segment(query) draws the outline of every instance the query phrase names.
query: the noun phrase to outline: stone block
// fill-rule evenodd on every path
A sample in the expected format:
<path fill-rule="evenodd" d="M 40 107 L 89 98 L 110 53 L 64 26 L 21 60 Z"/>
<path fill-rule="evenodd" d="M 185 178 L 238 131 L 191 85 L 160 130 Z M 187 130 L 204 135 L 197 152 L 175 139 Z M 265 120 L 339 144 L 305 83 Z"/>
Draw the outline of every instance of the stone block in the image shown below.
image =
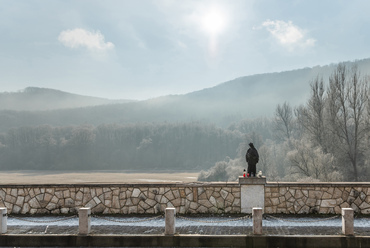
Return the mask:
<path fill-rule="evenodd" d="M 349 208 L 343 208 L 342 211 L 342 233 L 345 235 L 353 235 L 354 233 L 354 222 L 353 215 L 354 213 L 353 209 Z"/>
<path fill-rule="evenodd" d="M 191 202 L 189 208 L 195 210 L 198 208 L 198 204 L 194 202 Z"/>
<path fill-rule="evenodd" d="M 30 205 L 27 203 L 25 203 L 22 208 L 21 213 L 22 214 L 29 214 L 30 209 Z"/>
<path fill-rule="evenodd" d="M 18 196 L 25 196 L 26 194 L 26 190 L 24 189 L 18 189 L 18 194 L 17 192 Z"/>
<path fill-rule="evenodd" d="M 327 192 L 324 192 L 323 196 L 322 194 L 322 199 L 332 199 L 333 198 L 332 195 Z"/>
<path fill-rule="evenodd" d="M 58 208 L 57 204 L 53 203 L 50 202 L 45 208 L 49 210 L 49 211 L 54 210 Z"/>
<path fill-rule="evenodd" d="M 366 203 L 367 202 L 363 202 L 363 203 L 359 205 L 359 209 L 362 210 L 370 208 L 370 204 Z"/>
<path fill-rule="evenodd" d="M 308 214 L 310 210 L 311 209 L 307 206 L 303 206 L 298 212 L 298 214 Z"/>
<path fill-rule="evenodd" d="M 304 197 L 308 198 L 309 194 L 308 196 L 308 190 L 302 190 L 302 192 L 304 196 Z"/>
<path fill-rule="evenodd" d="M 180 194 L 181 199 L 182 198 L 186 198 L 186 196 L 185 189 L 181 189 L 179 190 Z"/>
<path fill-rule="evenodd" d="M 304 196 L 301 190 L 296 190 L 295 195 L 294 194 L 295 199 L 299 199 L 303 197 Z"/>
<path fill-rule="evenodd" d="M 271 207 L 273 205 L 271 199 L 269 198 L 265 198 L 265 209 L 267 207 Z"/>
<path fill-rule="evenodd" d="M 220 193 L 222 198 L 225 199 L 227 198 L 225 197 L 227 197 L 229 193 L 223 189 L 220 191 Z"/>
<path fill-rule="evenodd" d="M 332 196 L 334 192 L 334 187 L 330 187 L 329 189 L 328 187 L 327 193 L 331 194 Z"/>
<path fill-rule="evenodd" d="M 217 206 L 217 202 L 215 198 L 212 196 L 209 198 L 209 202 L 214 206 Z"/>
<path fill-rule="evenodd" d="M 23 206 L 25 197 L 21 196 L 18 196 L 16 200 L 15 205 L 22 207 Z"/>
<path fill-rule="evenodd" d="M 164 194 L 164 196 L 170 201 L 176 198 L 174 196 L 172 192 L 172 191 L 169 191 Z"/>
<path fill-rule="evenodd" d="M 142 209 L 146 210 L 150 208 L 150 207 L 151 206 L 146 203 L 142 201 L 141 202 L 140 200 L 139 205 Z"/>
<path fill-rule="evenodd" d="M 171 201 L 172 205 L 176 208 L 180 207 L 181 203 L 181 198 L 177 198 Z"/>
<path fill-rule="evenodd" d="M 120 209 L 118 208 L 120 208 L 120 204 L 118 195 L 113 195 L 112 204 L 112 208 Z"/>
<path fill-rule="evenodd" d="M 207 190 L 205 192 L 208 199 L 211 197 L 214 191 L 215 190 L 207 188 Z"/>
<path fill-rule="evenodd" d="M 146 199 L 145 202 L 146 203 L 152 207 L 154 207 L 158 202 L 154 200 L 150 199 Z"/>
<path fill-rule="evenodd" d="M 239 193 L 240 195 L 240 190 L 241 192 L 240 187 L 233 187 L 231 192 L 234 193 Z"/>
<path fill-rule="evenodd" d="M 324 207 L 320 207 L 319 210 L 319 214 L 328 214 L 329 210 L 329 208 Z"/>
<path fill-rule="evenodd" d="M 32 208 L 36 208 L 36 209 L 41 207 L 39 203 L 36 198 L 33 198 L 28 202 L 31 207 Z"/>
<path fill-rule="evenodd" d="M 311 207 L 315 206 L 316 200 L 317 199 L 308 198 L 306 202 L 306 205 L 310 207 Z"/>
<path fill-rule="evenodd" d="M 362 203 L 362 201 L 360 197 L 358 196 L 354 202 L 357 206 L 360 206 Z"/>
<path fill-rule="evenodd" d="M 252 213 L 252 208 L 256 207 L 264 209 L 264 200 L 265 202 L 264 195 L 264 191 L 265 185 L 263 184 L 254 184 L 249 185 L 241 185 L 241 212 L 244 213 Z"/>
<path fill-rule="evenodd" d="M 90 233 L 91 227 L 91 209 L 89 208 L 80 208 L 79 211 L 79 234 L 82 235 L 86 235 Z"/>
<path fill-rule="evenodd" d="M 210 208 L 214 205 L 208 200 L 200 200 L 197 202 L 201 205 L 207 207 L 205 208 Z"/>
<path fill-rule="evenodd" d="M 339 188 L 335 188 L 334 192 L 333 193 L 333 197 L 334 199 L 341 198 L 341 197 L 343 193 Z"/>
<path fill-rule="evenodd" d="M 240 202 L 241 204 L 240 198 L 235 198 L 233 203 L 232 204 L 233 207 L 240 207 Z"/>
<path fill-rule="evenodd" d="M 370 214 L 370 208 L 362 210 L 361 209 L 361 214 Z"/>
<path fill-rule="evenodd" d="M 280 195 L 285 195 L 288 191 L 286 187 L 280 187 L 279 190 Z"/>
<path fill-rule="evenodd" d="M 364 192 L 360 192 L 360 198 L 363 202 L 366 198 L 366 194 Z"/>
<path fill-rule="evenodd" d="M 107 200 L 112 200 L 113 195 L 112 192 L 113 191 L 107 191 L 109 192 L 105 192 L 104 195 L 104 199 Z M 84 197 L 84 202 L 86 197 L 92 198 L 91 197 L 91 195 L 90 194 L 86 194 L 85 192 Z M 132 197 L 134 197 L 133 195 Z"/>
<path fill-rule="evenodd" d="M 271 193 L 279 193 L 279 188 L 277 187 L 271 187 L 270 190 Z"/>
<path fill-rule="evenodd" d="M 289 199 L 293 196 L 292 195 L 288 190 L 287 193 L 284 195 L 285 199 Z"/>
<path fill-rule="evenodd" d="M 234 201 L 234 197 L 232 193 L 229 193 L 227 197 L 226 196 L 225 200 L 231 203 Z"/>
<path fill-rule="evenodd" d="M 200 213 L 207 213 L 208 212 L 208 208 L 205 207 L 201 205 L 197 208 L 197 212 Z"/>
<path fill-rule="evenodd" d="M 320 191 L 314 190 L 310 190 L 309 193 L 309 198 L 317 199 L 321 199 L 323 193 Z"/>
<path fill-rule="evenodd" d="M 253 234 L 256 235 L 261 235 L 262 233 L 262 219 L 263 209 L 261 208 L 254 208 L 252 209 L 253 227 Z"/>
<path fill-rule="evenodd" d="M 7 231 L 7 209 L 3 207 L 1 208 L 0 209 L 0 234 L 5 234 Z"/>
<path fill-rule="evenodd" d="M 341 208 L 338 206 L 337 205 L 334 209 L 335 214 L 341 214 Z"/>
<path fill-rule="evenodd" d="M 321 205 L 321 207 L 325 208 L 330 207 L 335 207 L 336 205 L 336 200 L 332 199 L 327 199 L 329 200 L 322 200 Z"/>
<path fill-rule="evenodd" d="M 270 198 L 270 200 L 273 206 L 279 205 L 280 203 L 279 198 Z"/>

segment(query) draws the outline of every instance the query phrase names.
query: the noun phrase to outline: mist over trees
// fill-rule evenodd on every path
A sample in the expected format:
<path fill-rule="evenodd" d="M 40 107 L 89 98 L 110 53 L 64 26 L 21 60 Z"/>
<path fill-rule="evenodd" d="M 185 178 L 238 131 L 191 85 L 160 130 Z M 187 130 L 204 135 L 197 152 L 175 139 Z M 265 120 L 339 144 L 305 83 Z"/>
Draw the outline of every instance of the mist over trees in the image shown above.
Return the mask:
<path fill-rule="evenodd" d="M 235 157 L 236 149 L 242 140 L 239 132 L 226 130 L 210 125 L 204 125 L 197 123 L 180 123 L 174 124 L 102 125 L 95 127 L 90 125 L 80 126 L 54 127 L 47 125 L 43 126 L 15 128 L 0 136 L 0 159 L 1 169 L 6 170 L 96 170 L 147 170 L 151 171 L 162 170 L 199 170 L 211 167 L 214 163 L 227 157 Z"/>
<path fill-rule="evenodd" d="M 236 79 L 213 88 L 207 89 L 181 96 L 170 96 L 144 101 L 76 108 L 41 111 L 18 111 L 5 107 L 0 112 L 0 170 L 91 170 L 182 171 L 200 171 L 199 180 L 206 181 L 235 181 L 246 166 L 245 155 L 249 142 L 253 142 L 260 155 L 257 171 L 261 170 L 270 181 L 370 181 L 370 116 L 369 85 L 370 59 L 361 62 L 358 67 L 353 63 L 342 63 L 335 66 L 328 66 L 324 74 L 320 68 L 296 70 L 288 73 L 273 73 L 266 76 L 259 75 Z M 287 96 L 293 92 L 291 88 L 298 80 L 305 81 L 294 87 L 301 87 L 305 93 L 298 96 L 302 99 L 308 99 L 299 104 Z M 292 80 L 274 93 L 269 93 L 275 89 L 270 82 L 273 78 Z M 271 111 L 274 115 L 267 115 L 263 110 L 278 100 Z M 27 94 L 40 94 L 36 88 Z M 63 100 L 66 95 L 53 91 Z M 262 110 L 258 118 L 253 114 Z M 46 94 L 50 90 L 42 90 L 41 94 Z M 258 88 L 258 83 L 262 83 L 262 88 Z M 97 99 L 89 99 L 95 104 Z M 257 94 L 249 99 L 250 94 Z M 71 99 L 79 98 L 74 95 Z M 267 100 L 273 97 L 274 101 Z"/>
<path fill-rule="evenodd" d="M 306 104 L 292 108 L 289 103 L 278 104 L 275 111 L 275 117 L 269 121 L 255 120 L 248 120 L 230 126 L 231 130 L 246 131 L 245 141 L 241 150 L 246 151 L 246 144 L 253 141 L 262 156 L 256 170 L 262 170 L 269 180 L 286 181 L 366 181 L 370 180 L 370 154 L 369 150 L 370 124 L 370 107 L 369 94 L 370 76 L 362 75 L 357 66 L 348 67 L 341 62 L 329 77 L 325 86 L 323 77 L 317 76 L 310 84 L 310 96 Z M 218 162 L 214 167 L 207 171 L 203 171 L 199 176 L 199 180 L 217 180 L 217 175 L 224 180 L 235 180 L 247 166 L 241 152 L 237 158 L 222 162 Z"/>

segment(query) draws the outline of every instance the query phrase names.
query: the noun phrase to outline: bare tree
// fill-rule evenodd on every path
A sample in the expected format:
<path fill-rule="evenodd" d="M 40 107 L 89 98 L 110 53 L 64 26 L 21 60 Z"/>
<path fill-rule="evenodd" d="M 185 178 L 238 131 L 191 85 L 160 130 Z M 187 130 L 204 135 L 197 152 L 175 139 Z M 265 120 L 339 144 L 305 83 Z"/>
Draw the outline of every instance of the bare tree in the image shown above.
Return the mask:
<path fill-rule="evenodd" d="M 306 106 L 301 106 L 295 110 L 295 116 L 296 114 L 298 124 L 303 127 L 304 131 L 308 133 L 311 140 L 315 146 L 320 145 L 325 153 L 327 151 L 327 145 L 326 147 L 327 136 L 325 130 L 325 106 L 326 98 L 324 94 L 324 84 L 322 78 L 317 77 L 310 83 L 311 89 L 311 95 L 308 101 Z"/>
<path fill-rule="evenodd" d="M 291 138 L 293 131 L 294 126 L 293 113 L 291 106 L 286 102 L 285 101 L 283 105 L 278 104 L 278 105 L 275 111 L 274 127 L 275 129 L 277 138 L 281 140 L 288 140 Z"/>
<path fill-rule="evenodd" d="M 336 172 L 335 164 L 335 160 L 333 155 L 329 153 L 324 153 L 319 146 L 314 147 L 309 140 L 301 139 L 303 140 L 295 140 L 293 143 L 294 149 L 290 151 L 287 155 L 291 168 L 291 174 L 298 174 L 301 176 L 314 179 L 317 179 L 321 181 L 336 181 L 341 179 L 341 175 Z"/>
<path fill-rule="evenodd" d="M 329 86 L 327 91 L 328 101 L 329 119 L 330 123 L 329 127 L 331 132 L 337 139 L 339 143 L 336 147 L 340 153 L 345 154 L 353 169 L 353 180 L 358 181 L 359 177 L 358 175 L 359 159 L 361 155 L 361 143 L 364 142 L 365 136 L 368 129 L 366 123 L 366 107 L 368 100 L 368 84 L 369 82 L 366 77 L 361 78 L 359 73 L 357 67 L 353 67 L 352 70 L 348 70 L 344 64 L 339 64 L 337 68 L 329 78 Z"/>

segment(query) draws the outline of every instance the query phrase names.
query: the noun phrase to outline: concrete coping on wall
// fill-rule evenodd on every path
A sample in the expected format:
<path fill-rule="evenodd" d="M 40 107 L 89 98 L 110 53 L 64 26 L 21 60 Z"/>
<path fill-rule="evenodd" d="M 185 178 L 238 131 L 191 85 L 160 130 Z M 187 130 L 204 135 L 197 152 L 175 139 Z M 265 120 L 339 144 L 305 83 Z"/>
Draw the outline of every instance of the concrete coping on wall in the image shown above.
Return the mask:
<path fill-rule="evenodd" d="M 254 177 L 248 177 L 250 178 L 240 176 L 239 179 L 239 185 L 265 185 L 266 183 L 266 177 L 260 177 L 262 178 Z"/>
<path fill-rule="evenodd" d="M 181 182 L 169 183 L 164 182 L 156 183 L 118 183 L 114 182 L 110 183 L 83 183 L 73 184 L 75 183 L 67 184 L 21 184 L 0 184 L 0 188 L 7 188 L 11 187 L 15 188 L 36 187 L 41 187 L 43 188 L 48 187 L 52 188 L 59 187 L 57 188 L 80 187 L 80 188 L 87 187 L 125 187 L 129 188 L 142 187 L 175 187 L 173 188 L 180 187 L 228 187 L 228 186 L 232 187 L 239 186 L 239 183 L 236 181 L 232 182 L 193 182 L 185 183 Z"/>
<path fill-rule="evenodd" d="M 370 186 L 370 182 L 267 182 L 266 185 L 267 187 L 271 186 L 272 187 L 277 187 L 281 186 L 282 187 L 286 186 L 293 187 L 341 187 L 355 187 Z"/>

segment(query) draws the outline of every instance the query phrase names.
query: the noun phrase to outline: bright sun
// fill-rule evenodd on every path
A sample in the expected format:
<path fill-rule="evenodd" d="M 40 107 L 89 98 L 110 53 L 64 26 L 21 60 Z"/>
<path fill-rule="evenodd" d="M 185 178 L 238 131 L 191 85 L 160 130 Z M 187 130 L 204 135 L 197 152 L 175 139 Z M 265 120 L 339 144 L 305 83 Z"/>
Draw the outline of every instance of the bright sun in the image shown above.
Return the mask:
<path fill-rule="evenodd" d="M 219 9 L 211 9 L 203 16 L 202 21 L 202 27 L 205 31 L 211 35 L 218 35 L 222 33 L 226 27 L 226 15 Z"/>

